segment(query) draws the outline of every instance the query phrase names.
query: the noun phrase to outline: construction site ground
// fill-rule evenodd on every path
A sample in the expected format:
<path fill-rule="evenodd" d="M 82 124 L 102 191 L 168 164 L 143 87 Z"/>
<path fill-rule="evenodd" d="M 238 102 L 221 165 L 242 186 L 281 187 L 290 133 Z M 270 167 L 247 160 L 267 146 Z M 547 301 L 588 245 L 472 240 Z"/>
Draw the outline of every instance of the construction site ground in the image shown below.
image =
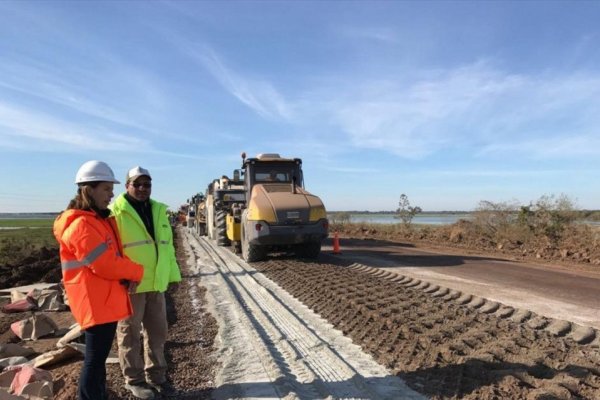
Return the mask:
<path fill-rule="evenodd" d="M 168 291 L 170 333 L 166 348 L 169 369 L 168 378 L 176 390 L 169 398 L 206 399 L 245 398 L 268 399 L 374 398 L 387 399 L 600 399 L 600 271 L 591 266 L 572 268 L 560 265 L 520 263 L 483 255 L 460 254 L 455 250 L 428 249 L 395 242 L 341 238 L 341 254 L 333 254 L 330 239 L 317 260 L 299 260 L 285 254 L 277 254 L 263 262 L 248 264 L 231 252 L 178 226 L 177 231 L 178 256 L 184 277 L 182 284 Z M 74 399 L 81 360 L 52 367 L 57 399 Z M 117 364 L 108 364 L 110 398 L 128 398 Z M 9 323 L 26 317 L 17 313 L 0 316 L 0 343 L 19 342 L 8 330 Z M 53 347 L 56 337 L 25 343 L 40 352 Z M 64 328 L 73 322 L 68 312 L 50 314 Z"/>

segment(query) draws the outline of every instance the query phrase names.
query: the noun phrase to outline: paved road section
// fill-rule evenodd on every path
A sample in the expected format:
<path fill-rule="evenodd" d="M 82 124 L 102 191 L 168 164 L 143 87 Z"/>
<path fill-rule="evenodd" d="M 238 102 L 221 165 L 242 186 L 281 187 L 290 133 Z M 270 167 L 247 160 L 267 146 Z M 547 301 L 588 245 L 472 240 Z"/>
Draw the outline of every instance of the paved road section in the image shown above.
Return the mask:
<path fill-rule="evenodd" d="M 596 272 L 592 268 L 574 270 L 564 266 L 538 265 L 530 263 L 513 262 L 492 257 L 468 256 L 431 251 L 426 251 L 397 243 L 375 240 L 341 239 L 342 254 L 331 255 L 331 247 L 324 247 L 326 260 L 336 263 L 344 262 L 348 264 L 357 263 L 380 268 L 418 279 L 423 279 L 435 284 L 492 300 L 515 308 L 526 309 L 551 318 L 566 320 L 582 325 L 600 329 L 600 268 Z"/>

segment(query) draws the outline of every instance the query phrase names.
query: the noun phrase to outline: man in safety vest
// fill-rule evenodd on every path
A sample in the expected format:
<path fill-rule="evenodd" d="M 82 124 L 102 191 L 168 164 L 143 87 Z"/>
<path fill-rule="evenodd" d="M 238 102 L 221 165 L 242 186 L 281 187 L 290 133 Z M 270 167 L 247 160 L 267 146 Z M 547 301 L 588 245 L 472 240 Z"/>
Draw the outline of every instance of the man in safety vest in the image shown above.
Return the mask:
<path fill-rule="evenodd" d="M 155 398 L 154 390 L 163 394 L 173 390 L 166 378 L 167 365 L 164 353 L 164 347 L 167 337 L 167 326 L 165 299 L 164 293 L 170 283 L 181 282 L 181 275 L 176 260 L 171 226 L 168 219 L 167 205 L 150 199 L 152 182 L 149 170 L 136 166 L 128 171 L 126 178 L 126 193 L 119 195 L 112 206 L 122 240 L 125 255 L 132 260 L 144 266 L 143 280 L 135 287 L 130 289 L 131 302 L 133 306 L 133 316 L 119 322 L 117 333 L 120 365 L 126 382 L 125 386 L 136 398 L 147 399 Z M 141 340 L 142 326 L 144 331 L 144 357 L 142 357 Z"/>

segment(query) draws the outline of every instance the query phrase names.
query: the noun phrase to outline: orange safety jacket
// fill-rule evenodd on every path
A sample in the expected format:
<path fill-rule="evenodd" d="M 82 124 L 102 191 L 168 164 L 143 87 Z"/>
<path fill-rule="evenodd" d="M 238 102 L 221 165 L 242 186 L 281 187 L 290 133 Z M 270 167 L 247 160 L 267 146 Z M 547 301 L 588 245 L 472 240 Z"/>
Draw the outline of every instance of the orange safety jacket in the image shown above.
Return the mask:
<path fill-rule="evenodd" d="M 142 266 L 122 256 L 122 249 L 114 217 L 102 218 L 92 211 L 69 209 L 60 214 L 54 222 L 54 235 L 59 243 L 63 280 L 72 314 L 83 330 L 84 329 L 100 324 L 118 321 L 129 317 L 133 312 L 126 286 L 120 283 L 120 280 L 141 281 L 143 274 Z"/>

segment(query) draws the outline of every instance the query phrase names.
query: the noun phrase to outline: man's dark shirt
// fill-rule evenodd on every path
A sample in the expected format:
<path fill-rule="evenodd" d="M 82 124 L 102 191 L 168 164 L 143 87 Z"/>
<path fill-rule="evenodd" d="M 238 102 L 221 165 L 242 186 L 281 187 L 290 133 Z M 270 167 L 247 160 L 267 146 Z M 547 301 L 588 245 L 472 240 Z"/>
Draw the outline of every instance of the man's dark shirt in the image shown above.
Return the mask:
<path fill-rule="evenodd" d="M 139 201 L 135 199 L 126 193 L 125 192 L 124 196 L 127 200 L 137 212 L 144 224 L 148 232 L 155 241 L 155 234 L 150 201 Z"/>

